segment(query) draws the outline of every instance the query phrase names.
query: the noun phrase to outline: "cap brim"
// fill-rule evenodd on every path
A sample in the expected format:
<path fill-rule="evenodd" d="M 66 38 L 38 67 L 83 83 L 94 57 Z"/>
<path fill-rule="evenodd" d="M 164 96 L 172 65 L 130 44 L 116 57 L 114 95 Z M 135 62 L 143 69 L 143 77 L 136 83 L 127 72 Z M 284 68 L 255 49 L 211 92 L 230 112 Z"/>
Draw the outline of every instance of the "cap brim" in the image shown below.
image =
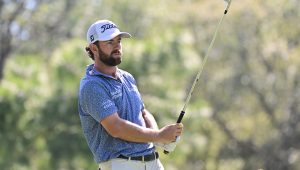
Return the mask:
<path fill-rule="evenodd" d="M 120 37 L 127 38 L 131 38 L 132 37 L 131 34 L 130 34 L 126 32 L 119 32 L 122 34 L 118 34 L 122 36 Z"/>
<path fill-rule="evenodd" d="M 125 32 L 117 32 L 113 34 L 111 34 L 111 35 L 100 40 L 98 41 L 107 41 L 112 39 L 118 36 L 121 36 L 123 38 L 131 38 L 132 37 L 129 33 Z"/>

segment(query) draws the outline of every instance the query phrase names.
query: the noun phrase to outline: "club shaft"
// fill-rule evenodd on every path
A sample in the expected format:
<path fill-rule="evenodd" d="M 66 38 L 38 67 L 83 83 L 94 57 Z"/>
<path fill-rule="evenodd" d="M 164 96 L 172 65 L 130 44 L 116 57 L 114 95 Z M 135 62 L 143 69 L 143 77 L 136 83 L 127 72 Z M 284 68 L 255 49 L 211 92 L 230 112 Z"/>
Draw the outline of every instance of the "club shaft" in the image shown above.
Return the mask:
<path fill-rule="evenodd" d="M 188 105 L 192 95 L 195 87 L 198 82 L 201 75 L 203 71 L 203 69 L 206 63 L 211 50 L 214 44 L 216 38 L 218 34 L 220 27 L 222 24 L 224 18 L 228 11 L 231 4 L 231 0 L 228 2 L 223 15 L 219 22 L 217 27 L 214 33 L 212 41 L 211 41 L 205 56 L 200 68 L 193 82 L 192 86 L 189 91 L 188 95 L 186 99 L 182 110 L 177 120 L 177 123 L 181 123 L 182 120 L 185 114 L 185 111 Z M 170 153 L 168 151 L 164 150 L 164 153 L 166 154 Z"/>
<path fill-rule="evenodd" d="M 186 99 L 182 110 L 184 113 L 188 105 L 192 95 L 195 87 L 198 82 L 201 75 L 203 71 L 203 69 L 206 63 L 211 50 L 214 44 L 216 38 L 218 34 L 219 29 L 223 21 L 223 19 L 225 15 L 225 13 L 220 20 L 217 27 L 212 40 L 209 46 L 203 61 L 201 65 L 200 69 L 197 74 L 195 79 L 194 80 L 194 81 Z"/>

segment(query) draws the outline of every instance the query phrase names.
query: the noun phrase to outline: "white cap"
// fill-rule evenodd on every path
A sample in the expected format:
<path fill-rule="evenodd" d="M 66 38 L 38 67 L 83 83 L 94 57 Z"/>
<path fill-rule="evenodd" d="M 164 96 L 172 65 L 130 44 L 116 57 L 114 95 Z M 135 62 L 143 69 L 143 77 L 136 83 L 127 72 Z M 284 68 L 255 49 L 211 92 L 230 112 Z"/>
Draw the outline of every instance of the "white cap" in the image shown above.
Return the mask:
<path fill-rule="evenodd" d="M 116 24 L 115 25 L 112 21 L 106 20 L 99 20 L 90 26 L 87 32 L 87 40 L 89 44 L 93 43 L 98 40 L 99 41 L 105 41 L 110 40 L 114 38 L 119 35 L 121 35 L 121 37 L 128 38 L 132 37 L 131 36 L 129 33 L 125 32 L 120 32 Z"/>

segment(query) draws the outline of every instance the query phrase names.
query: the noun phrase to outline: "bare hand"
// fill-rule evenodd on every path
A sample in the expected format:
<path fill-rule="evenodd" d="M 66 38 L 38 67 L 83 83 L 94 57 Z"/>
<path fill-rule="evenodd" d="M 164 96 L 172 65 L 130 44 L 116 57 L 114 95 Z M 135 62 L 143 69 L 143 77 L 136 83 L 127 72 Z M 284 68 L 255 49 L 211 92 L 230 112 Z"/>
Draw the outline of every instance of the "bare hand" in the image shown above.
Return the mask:
<path fill-rule="evenodd" d="M 174 124 L 168 125 L 160 129 L 159 132 L 157 140 L 157 142 L 164 143 L 170 143 L 176 141 L 176 137 L 181 135 L 181 134 L 183 130 L 183 124 L 181 123 L 176 123 L 178 124 Z"/>

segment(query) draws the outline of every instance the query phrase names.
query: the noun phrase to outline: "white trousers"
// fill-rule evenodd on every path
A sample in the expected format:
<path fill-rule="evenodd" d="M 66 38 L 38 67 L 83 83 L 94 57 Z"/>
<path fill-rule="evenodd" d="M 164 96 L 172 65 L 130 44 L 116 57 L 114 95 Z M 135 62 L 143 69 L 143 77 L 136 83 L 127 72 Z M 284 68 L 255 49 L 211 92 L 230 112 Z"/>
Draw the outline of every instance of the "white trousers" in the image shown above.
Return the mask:
<path fill-rule="evenodd" d="M 159 159 L 158 159 L 151 161 L 144 162 L 142 161 L 129 160 L 118 158 L 116 158 L 99 164 L 99 170 L 164 170 L 164 168 Z"/>

